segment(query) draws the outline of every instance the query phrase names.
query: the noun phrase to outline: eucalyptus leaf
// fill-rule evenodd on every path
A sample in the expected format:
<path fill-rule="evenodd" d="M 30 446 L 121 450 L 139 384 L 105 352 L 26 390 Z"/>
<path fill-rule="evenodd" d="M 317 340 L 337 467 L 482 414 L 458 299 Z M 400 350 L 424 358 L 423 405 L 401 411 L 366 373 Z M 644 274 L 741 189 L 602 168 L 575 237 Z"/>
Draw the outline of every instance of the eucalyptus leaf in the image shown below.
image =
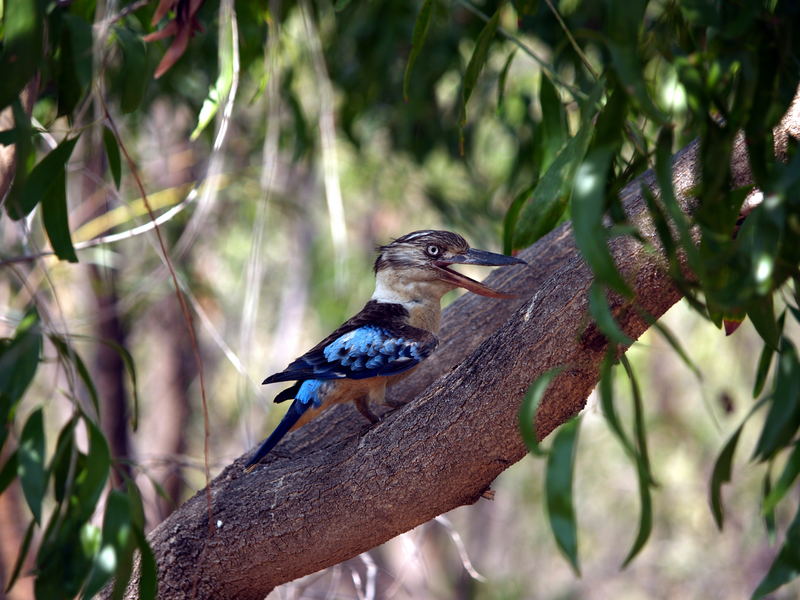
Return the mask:
<path fill-rule="evenodd" d="M 421 7 L 415 23 L 412 35 L 412 47 L 405 67 L 403 79 L 403 97 L 407 102 L 409 97 L 408 92 L 412 70 L 425 43 L 433 14 L 434 5 L 436 0 L 425 0 Z"/>
<path fill-rule="evenodd" d="M 137 109 L 143 100 L 151 74 L 147 64 L 146 47 L 140 36 L 124 27 L 119 26 L 114 28 L 115 37 L 122 52 L 122 68 L 117 76 L 117 84 L 119 89 L 120 107 L 123 113 L 130 113 Z"/>
<path fill-rule="evenodd" d="M 487 60 L 489 48 L 495 36 L 499 22 L 500 12 L 500 6 L 494 14 L 484 26 L 479 35 L 476 41 L 474 49 L 465 71 L 462 82 L 460 108 L 459 125 L 462 129 L 466 124 L 467 118 L 466 108 L 467 104 L 477 82 L 479 76 Z"/>
<path fill-rule="evenodd" d="M 612 313 L 607 299 L 604 285 L 595 280 L 592 284 L 589 290 L 589 311 L 596 324 L 599 329 L 611 342 L 625 346 L 631 346 L 634 341 L 621 330 Z"/>
<path fill-rule="evenodd" d="M 45 438 L 42 407 L 33 411 L 23 427 L 17 452 L 18 464 L 18 474 L 25 499 L 37 524 L 41 524 L 42 512 L 42 505 L 47 486 L 47 471 L 45 465 Z"/>
<path fill-rule="evenodd" d="M 0 450 L 3 446 L 18 403 L 35 376 L 39 363 L 42 346 L 42 339 L 39 316 L 35 306 L 31 306 L 26 313 L 15 330 L 14 337 L 10 340 L 5 340 L 0 345 Z"/>
<path fill-rule="evenodd" d="M 800 473 L 800 442 L 795 442 L 778 479 L 765 496 L 762 506 L 762 514 L 767 514 L 773 511 L 777 505 L 791 488 Z"/>
<path fill-rule="evenodd" d="M 0 111 L 8 106 L 14 101 L 34 75 L 40 64 L 42 53 L 45 24 L 45 3 L 41 0 L 15 0 L 3 2 L 3 43 L 0 55 L 0 73 L 3 73 L 3 83 L 0 87 Z"/>
<path fill-rule="evenodd" d="M 11 590 L 19 576 L 26 559 L 36 524 L 36 520 L 31 520 L 27 528 L 13 568 L 5 589 L 6 593 Z"/>
<path fill-rule="evenodd" d="M 558 547 L 565 557 L 576 574 L 580 575 L 578 552 L 577 527 L 573 499 L 574 462 L 580 421 L 575 418 L 560 427 L 555 436 L 548 456 L 546 468 L 545 492 L 549 523 Z"/>
<path fill-rule="evenodd" d="M 121 160 L 120 153 L 116 138 L 113 133 L 108 127 L 103 127 L 103 143 L 108 162 L 109 169 L 116 188 L 119 189 L 121 181 Z"/>
<path fill-rule="evenodd" d="M 799 506 L 794 518 L 787 530 L 785 540 L 778 554 L 767 573 L 751 596 L 752 600 L 757 600 L 764 597 L 776 589 L 800 576 L 800 554 L 798 550 L 800 546 L 800 508 Z"/>
<path fill-rule="evenodd" d="M 536 413 L 546 391 L 555 377 L 563 371 L 563 367 L 554 367 L 541 374 L 530 386 L 521 404 L 519 412 L 519 424 L 521 435 L 530 453 L 536 456 L 544 456 L 548 454 L 540 448 L 535 429 L 535 421 Z"/>
<path fill-rule="evenodd" d="M 774 390 L 770 397 L 770 407 L 754 452 L 753 457 L 763 461 L 770 459 L 782 448 L 789 444 L 800 426 L 800 365 L 795 347 L 785 336 L 781 342 L 779 355 L 776 367 Z"/>
<path fill-rule="evenodd" d="M 611 164 L 612 154 L 609 149 L 600 148 L 590 152 L 577 171 L 572 193 L 571 206 L 575 240 L 581 254 L 591 268 L 597 280 L 625 297 L 630 297 L 632 293 L 616 267 L 607 244 L 607 233 L 603 223 L 605 187 Z M 597 300 L 599 292 L 595 289 L 594 294 Z M 603 333 L 609 335 L 611 328 Z M 592 316 L 599 317 L 600 311 Z"/>

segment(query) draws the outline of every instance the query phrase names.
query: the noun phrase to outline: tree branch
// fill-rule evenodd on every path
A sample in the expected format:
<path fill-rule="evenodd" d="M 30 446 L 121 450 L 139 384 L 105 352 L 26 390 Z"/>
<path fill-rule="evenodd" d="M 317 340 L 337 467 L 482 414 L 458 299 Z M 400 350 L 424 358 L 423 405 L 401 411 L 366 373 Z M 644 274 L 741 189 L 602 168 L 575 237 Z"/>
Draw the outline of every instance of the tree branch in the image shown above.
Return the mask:
<path fill-rule="evenodd" d="M 159 567 L 160 598 L 260 599 L 276 586 L 351 558 L 456 507 L 477 501 L 499 473 L 527 454 L 517 426 L 519 403 L 531 382 L 551 366 L 566 365 L 539 408 L 536 426 L 541 438 L 581 410 L 596 381 L 607 343 L 588 315 L 587 292 L 593 277 L 575 247 L 570 224 L 563 225 L 520 254 L 532 266 L 498 270 L 490 276 L 490 285 L 519 294 L 512 302 L 465 295 L 445 311 L 439 349 L 415 374 L 392 389 L 391 398 L 411 400 L 406 406 L 387 414 L 381 422 L 371 427 L 349 406 L 339 406 L 295 433 L 250 476 L 242 472 L 242 457 L 212 481 L 213 534 L 209 534 L 208 513 L 204 492 L 199 492 L 152 532 L 150 538 Z M 648 328 L 639 311 L 658 317 L 680 298 L 656 255 L 629 237 L 618 237 L 609 244 L 617 264 L 636 294 L 634 303 L 611 297 L 611 308 L 622 329 L 635 340 Z M 622 190 L 623 206 L 651 244 L 658 245 L 640 190 L 643 184 L 657 192 L 652 172 L 645 173 Z M 690 210 L 689 192 L 696 184 L 697 145 L 696 141 L 673 157 L 674 190 L 685 209 Z M 733 183 L 738 187 L 751 181 L 744 143 L 740 138 L 735 147 L 732 162 Z M 786 134 L 800 138 L 800 110 L 796 99 L 776 135 L 779 148 L 785 148 Z"/>

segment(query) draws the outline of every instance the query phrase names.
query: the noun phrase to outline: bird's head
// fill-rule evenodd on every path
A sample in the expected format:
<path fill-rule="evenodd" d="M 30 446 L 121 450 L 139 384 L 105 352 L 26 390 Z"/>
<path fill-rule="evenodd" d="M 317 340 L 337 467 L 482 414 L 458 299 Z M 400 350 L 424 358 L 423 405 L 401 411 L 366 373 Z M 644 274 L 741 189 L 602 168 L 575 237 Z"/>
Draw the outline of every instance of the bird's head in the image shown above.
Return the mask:
<path fill-rule="evenodd" d="M 506 266 L 516 264 L 527 264 L 521 259 L 491 252 L 471 248 L 463 237 L 452 232 L 436 230 L 424 230 L 409 233 L 384 246 L 379 247 L 379 255 L 376 260 L 374 268 L 379 281 L 383 278 L 395 288 L 404 286 L 425 285 L 439 292 L 439 296 L 453 288 L 460 287 L 484 296 L 499 298 L 506 298 L 510 296 L 489 287 L 449 268 L 453 264 L 465 264 L 489 266 Z"/>

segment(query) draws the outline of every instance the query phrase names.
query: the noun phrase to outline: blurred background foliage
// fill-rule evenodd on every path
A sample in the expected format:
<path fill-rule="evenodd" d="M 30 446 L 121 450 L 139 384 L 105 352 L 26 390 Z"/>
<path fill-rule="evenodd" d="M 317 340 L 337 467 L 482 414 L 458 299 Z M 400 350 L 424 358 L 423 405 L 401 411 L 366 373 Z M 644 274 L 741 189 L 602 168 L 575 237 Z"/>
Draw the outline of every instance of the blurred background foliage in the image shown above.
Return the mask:
<path fill-rule="evenodd" d="M 628 294 L 605 250 L 607 237 L 631 233 L 616 192 L 648 168 L 656 168 L 661 194 L 652 211 L 671 270 L 687 298 L 662 320 L 674 337 L 651 330 L 626 354 L 640 390 L 641 412 L 622 368 L 607 365 L 603 401 L 591 398 L 574 439 L 560 433 L 549 461 L 527 458 L 497 479 L 495 501 L 461 508 L 354 560 L 275 591 L 274 597 L 521 598 L 735 598 L 770 592 L 800 573 L 797 474 L 799 470 L 800 370 L 793 344 L 798 338 L 798 164 L 791 146 L 787 165 L 773 159 L 771 129 L 785 112 L 800 80 L 796 37 L 800 8 L 794 1 L 637 0 L 480 2 L 433 0 L 421 2 L 129 2 L 4 0 L 0 65 L 2 178 L 0 344 L 0 576 L 9 598 L 90 596 L 114 575 L 126 581 L 134 551 L 144 555 L 143 599 L 156 594 L 144 534 L 205 482 L 204 438 L 208 426 L 208 470 L 213 474 L 256 443 L 280 418 L 259 382 L 358 310 L 371 292 L 373 247 L 414 229 L 443 227 L 461 231 L 475 246 L 509 252 L 528 246 L 563 220 L 573 219 L 579 247 L 596 274 L 592 311 L 609 339 L 621 340 L 614 322 L 603 318 L 606 291 Z M 667 173 L 672 152 L 699 138 L 702 175 L 694 220 L 677 216 Z M 746 131 L 754 175 L 765 200 L 733 238 L 740 207 L 753 188 L 731 190 L 730 149 L 737 131 Z M 709 509 L 709 486 L 718 491 L 731 464 L 735 477 L 725 491 L 727 519 Z M 574 461 L 574 477 L 550 478 L 546 465 Z M 686 366 L 670 339 L 677 339 L 702 376 Z M 751 318 L 729 339 L 717 327 Z M 771 594 L 775 598 L 797 597 L 796 581 Z M 552 511 L 563 510 L 578 521 L 557 524 Z M 738 434 L 757 397 L 763 406 Z M 696 277 L 684 278 L 681 252 Z M 741 451 L 719 453 L 730 439 Z"/>

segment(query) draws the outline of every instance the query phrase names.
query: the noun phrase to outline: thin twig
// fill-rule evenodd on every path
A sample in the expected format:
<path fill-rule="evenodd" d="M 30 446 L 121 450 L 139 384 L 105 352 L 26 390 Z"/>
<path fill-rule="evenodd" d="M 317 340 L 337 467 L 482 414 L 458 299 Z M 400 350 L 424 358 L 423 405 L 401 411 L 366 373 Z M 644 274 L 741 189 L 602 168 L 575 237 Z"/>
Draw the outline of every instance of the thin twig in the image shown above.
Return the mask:
<path fill-rule="evenodd" d="M 465 570 L 474 580 L 481 582 L 487 582 L 486 577 L 481 574 L 474 568 L 462 539 L 459 533 L 452 524 L 452 523 L 445 515 L 438 515 L 434 520 L 445 528 L 449 535 L 458 552 L 460 559 Z"/>
<path fill-rule="evenodd" d="M 588 58 L 577 43 L 568 27 L 567 27 L 560 14 L 550 0 L 545 0 L 548 6 L 558 22 L 576 53 L 592 76 L 595 80 L 599 80 L 599 75 L 591 64 Z"/>
<path fill-rule="evenodd" d="M 129 239 L 151 231 L 166 223 L 182 211 L 197 198 L 198 190 L 197 185 L 189 193 L 186 198 L 157 217 L 151 212 L 151 220 L 143 224 L 127 230 L 88 240 L 73 243 L 74 250 L 82 250 Z M 45 250 L 37 253 L 7 258 L 0 260 L 0 268 L 13 264 L 33 261 L 56 254 L 53 250 Z"/>
<path fill-rule="evenodd" d="M 208 457 L 208 452 L 210 432 L 204 370 L 193 322 L 185 299 L 180 287 L 176 272 L 171 260 L 159 225 L 155 224 L 153 228 L 156 235 L 163 259 L 169 271 L 188 332 L 198 372 L 204 421 L 204 459 L 209 528 L 213 534 L 213 522 L 211 509 L 210 473 Z M 118 145 L 123 154 L 140 193 L 151 220 L 155 223 L 156 217 L 150 204 L 136 164 L 130 155 L 121 137 L 116 124 L 110 113 L 103 97 L 99 96 L 106 119 Z"/>

